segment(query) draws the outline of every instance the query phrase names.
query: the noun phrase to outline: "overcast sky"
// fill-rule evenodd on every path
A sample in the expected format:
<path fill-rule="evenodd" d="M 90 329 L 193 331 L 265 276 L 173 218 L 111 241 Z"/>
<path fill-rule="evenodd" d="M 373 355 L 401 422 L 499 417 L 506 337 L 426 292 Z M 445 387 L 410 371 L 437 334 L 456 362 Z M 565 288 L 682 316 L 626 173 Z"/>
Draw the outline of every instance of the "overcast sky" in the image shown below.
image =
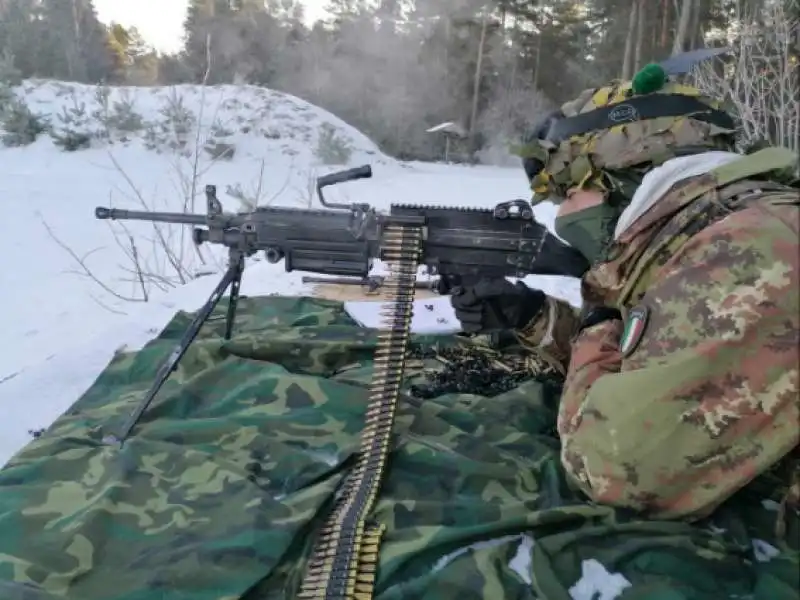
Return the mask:
<path fill-rule="evenodd" d="M 180 49 L 182 42 L 182 26 L 185 16 L 187 0 L 138 0 L 134 2 L 121 0 L 95 0 L 95 4 L 100 20 L 106 23 L 114 21 L 128 27 L 135 26 L 149 43 L 162 52 L 174 52 Z M 326 0 L 304 0 L 308 20 L 312 22 L 321 17 Z"/>

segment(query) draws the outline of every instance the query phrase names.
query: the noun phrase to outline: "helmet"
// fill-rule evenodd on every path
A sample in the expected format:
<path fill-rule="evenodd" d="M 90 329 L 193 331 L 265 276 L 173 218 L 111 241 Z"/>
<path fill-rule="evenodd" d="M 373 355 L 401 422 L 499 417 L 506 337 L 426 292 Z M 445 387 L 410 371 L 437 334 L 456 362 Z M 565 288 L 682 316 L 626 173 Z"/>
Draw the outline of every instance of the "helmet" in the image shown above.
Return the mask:
<path fill-rule="evenodd" d="M 547 116 L 529 132 L 518 151 L 534 192 L 544 198 L 564 199 L 568 189 L 574 187 L 591 187 L 612 192 L 620 175 L 641 174 L 673 157 L 713 150 L 733 150 L 736 130 L 734 119 L 721 108 L 721 102 L 702 95 L 697 88 L 669 81 L 663 67 L 653 64 L 644 68 L 630 81 L 615 81 L 604 87 L 585 90 L 575 99 Z"/>

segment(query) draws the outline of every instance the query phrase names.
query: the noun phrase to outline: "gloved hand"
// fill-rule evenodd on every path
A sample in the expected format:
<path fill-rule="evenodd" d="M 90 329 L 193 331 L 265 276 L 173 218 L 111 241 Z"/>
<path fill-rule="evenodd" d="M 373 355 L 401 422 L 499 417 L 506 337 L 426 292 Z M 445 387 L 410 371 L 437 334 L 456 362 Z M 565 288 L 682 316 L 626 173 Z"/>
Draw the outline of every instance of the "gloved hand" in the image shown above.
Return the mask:
<path fill-rule="evenodd" d="M 526 326 L 543 308 L 546 296 L 542 291 L 531 289 L 521 282 L 514 284 L 503 278 L 498 279 L 482 279 L 473 286 L 456 289 L 451 297 L 451 303 L 462 326 L 463 331 L 469 333 L 478 333 L 501 330 L 520 329 Z"/>

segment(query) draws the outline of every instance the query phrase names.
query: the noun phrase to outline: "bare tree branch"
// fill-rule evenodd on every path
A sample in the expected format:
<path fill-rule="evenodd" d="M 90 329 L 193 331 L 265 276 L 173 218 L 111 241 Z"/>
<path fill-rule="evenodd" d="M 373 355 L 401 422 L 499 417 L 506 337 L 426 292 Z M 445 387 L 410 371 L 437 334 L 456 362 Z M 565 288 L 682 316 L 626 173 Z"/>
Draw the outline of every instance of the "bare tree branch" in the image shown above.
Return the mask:
<path fill-rule="evenodd" d="M 71 248 L 56 236 L 53 230 L 37 210 L 37 216 L 45 228 L 50 238 L 71 257 L 76 264 L 80 267 L 80 271 L 75 273 L 81 274 L 90 279 L 110 295 L 123 301 L 130 302 L 141 302 L 142 299 L 124 296 L 115 291 L 100 279 L 95 274 L 86 264 L 86 258 L 92 253 L 100 250 L 100 247 L 81 257 Z"/>
<path fill-rule="evenodd" d="M 730 104 L 738 117 L 741 131 L 740 142 L 744 148 L 758 142 L 765 142 L 800 152 L 800 49 L 795 45 L 800 33 L 800 22 L 787 13 L 782 2 L 769 3 L 757 13 L 743 13 L 740 0 L 736 37 L 732 41 L 735 48 L 733 60 L 709 61 L 698 66 L 693 74 L 694 85 L 707 95 L 723 99 Z"/>

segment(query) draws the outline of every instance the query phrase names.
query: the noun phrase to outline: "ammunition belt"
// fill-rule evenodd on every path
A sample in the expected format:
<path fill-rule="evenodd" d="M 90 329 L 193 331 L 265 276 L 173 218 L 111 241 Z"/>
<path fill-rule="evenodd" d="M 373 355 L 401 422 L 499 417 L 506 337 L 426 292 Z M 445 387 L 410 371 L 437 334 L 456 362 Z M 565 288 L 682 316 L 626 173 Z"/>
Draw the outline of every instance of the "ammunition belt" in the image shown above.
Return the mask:
<path fill-rule="evenodd" d="M 375 353 L 375 366 L 356 465 L 345 480 L 330 516 L 324 525 L 314 546 L 308 568 L 298 596 L 301 600 L 368 600 L 372 598 L 376 576 L 379 545 L 386 526 L 369 520 L 370 514 L 375 505 L 391 448 L 391 438 L 397 403 L 404 371 L 410 333 L 417 267 L 421 250 L 422 230 L 419 226 L 387 225 L 380 257 L 390 265 L 391 272 L 382 289 L 388 302 L 383 313 L 384 322 Z"/>

